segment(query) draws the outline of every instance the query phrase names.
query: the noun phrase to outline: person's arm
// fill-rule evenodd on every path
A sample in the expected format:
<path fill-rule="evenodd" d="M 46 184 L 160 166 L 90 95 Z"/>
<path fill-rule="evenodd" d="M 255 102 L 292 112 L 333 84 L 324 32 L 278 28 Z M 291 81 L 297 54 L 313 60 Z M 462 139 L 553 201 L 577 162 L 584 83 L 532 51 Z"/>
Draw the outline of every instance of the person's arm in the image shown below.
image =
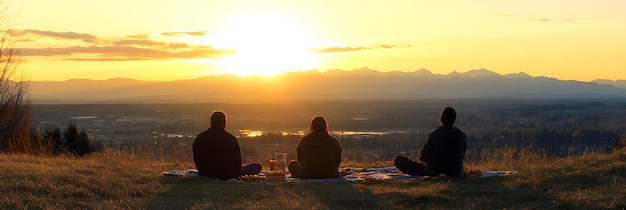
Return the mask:
<path fill-rule="evenodd" d="M 238 140 L 235 139 L 235 147 L 237 148 L 232 151 L 236 154 L 234 164 L 235 162 L 237 167 L 239 170 L 242 166 L 242 157 L 239 142 L 238 144 Z"/>
<path fill-rule="evenodd" d="M 302 164 L 302 160 L 304 152 L 304 151 L 302 147 L 303 147 L 302 142 L 305 137 L 302 137 L 298 143 L 296 151 L 297 155 L 297 161 L 301 164 Z"/>
<path fill-rule="evenodd" d="M 198 170 L 203 166 L 200 166 L 202 161 L 200 154 L 202 151 L 201 152 L 200 145 L 201 143 L 198 136 L 197 136 L 194 141 L 192 145 L 192 150 L 194 161 L 195 166 Z"/>
<path fill-rule="evenodd" d="M 342 158 L 342 148 L 340 144 L 336 138 L 333 138 L 336 146 L 335 153 L 335 158 L 337 166 L 341 166 L 340 165 Z"/>
<path fill-rule="evenodd" d="M 459 145 L 459 150 L 460 160 L 463 161 L 464 161 L 465 155 L 467 148 L 467 137 L 464 133 L 462 139 L 462 140 L 460 144 Z"/>
<path fill-rule="evenodd" d="M 242 166 L 242 160 L 240 148 L 238 141 L 235 136 L 229 135 L 228 148 L 223 152 L 227 152 L 224 157 L 226 157 L 226 160 L 223 160 L 228 164 L 228 168 L 232 171 L 240 171 Z"/>
<path fill-rule="evenodd" d="M 422 162 L 427 163 L 430 161 L 432 154 L 432 147 L 433 142 L 432 137 L 432 133 L 431 133 L 426 141 L 425 145 L 424 146 L 421 150 L 420 153 L 419 158 Z"/>

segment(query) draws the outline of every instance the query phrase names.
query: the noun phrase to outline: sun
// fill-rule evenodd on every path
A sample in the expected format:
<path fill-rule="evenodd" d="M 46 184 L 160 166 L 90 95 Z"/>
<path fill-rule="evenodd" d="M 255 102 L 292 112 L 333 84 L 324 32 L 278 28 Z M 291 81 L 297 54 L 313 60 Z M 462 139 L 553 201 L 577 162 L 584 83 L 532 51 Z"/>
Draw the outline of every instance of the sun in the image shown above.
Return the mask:
<path fill-rule="evenodd" d="M 237 50 L 236 54 L 226 56 L 218 60 L 216 63 L 229 73 L 245 76 L 252 75 L 260 75 L 269 76 L 289 71 L 309 70 L 315 68 L 317 61 L 317 57 L 310 50 L 316 47 L 316 41 L 309 34 L 302 25 L 293 20 L 288 17 L 275 14 L 249 14 L 228 22 L 217 34 L 216 39 L 218 45 L 224 48 L 228 48 Z"/>

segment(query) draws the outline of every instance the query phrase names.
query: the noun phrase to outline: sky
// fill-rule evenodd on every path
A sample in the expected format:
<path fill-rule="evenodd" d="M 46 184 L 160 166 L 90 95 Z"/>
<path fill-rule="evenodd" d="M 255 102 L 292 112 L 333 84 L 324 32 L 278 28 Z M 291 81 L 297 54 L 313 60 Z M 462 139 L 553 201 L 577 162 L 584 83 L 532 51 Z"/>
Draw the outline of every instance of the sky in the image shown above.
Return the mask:
<path fill-rule="evenodd" d="M 271 75 L 287 71 L 302 71 L 315 69 L 322 72 L 332 69 L 350 70 L 365 67 L 380 71 L 411 71 L 426 69 L 438 75 L 484 68 L 502 74 L 525 72 L 532 76 L 544 76 L 567 80 L 589 81 L 595 79 L 626 80 L 626 1 L 620 0 L 549 0 L 506 1 L 498 0 L 451 1 L 394 0 L 384 1 L 356 0 L 278 0 L 274 1 L 256 0 L 131 0 L 15 0 L 2 2 L 4 26 L 10 30 L 9 34 L 14 47 L 20 50 L 22 61 L 19 67 L 28 79 L 37 81 L 48 80 L 129 78 L 143 80 L 180 80 L 220 74 L 258 75 Z"/>

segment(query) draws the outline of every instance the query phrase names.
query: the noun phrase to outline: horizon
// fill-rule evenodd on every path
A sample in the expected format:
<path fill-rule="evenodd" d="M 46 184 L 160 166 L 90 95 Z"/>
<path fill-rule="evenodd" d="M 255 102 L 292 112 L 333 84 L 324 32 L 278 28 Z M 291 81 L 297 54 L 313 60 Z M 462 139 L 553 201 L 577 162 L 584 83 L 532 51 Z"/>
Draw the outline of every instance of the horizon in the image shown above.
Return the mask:
<path fill-rule="evenodd" d="M 483 68 L 479 69 L 471 69 L 463 72 L 461 71 L 453 71 L 446 74 L 438 74 L 426 69 L 419 69 L 411 71 L 381 71 L 364 67 L 350 70 L 334 69 L 330 69 L 325 71 L 314 69 L 303 71 L 289 71 L 281 72 L 271 75 L 252 74 L 246 75 L 242 75 L 234 73 L 228 73 L 212 75 L 207 75 L 190 78 L 166 80 L 145 80 L 126 77 L 114 77 L 101 79 L 81 78 L 71 78 L 63 80 L 24 80 L 30 82 L 65 82 L 75 80 L 107 81 L 112 80 L 121 79 L 134 80 L 144 82 L 167 82 L 191 80 L 209 77 L 232 76 L 243 78 L 251 78 L 258 77 L 271 79 L 287 74 L 299 73 L 308 74 L 310 73 L 323 75 L 330 71 L 340 71 L 348 73 L 354 73 L 360 70 L 370 70 L 379 73 L 389 73 L 398 72 L 407 74 L 426 71 L 435 76 L 445 77 L 457 74 L 468 74 L 474 72 L 486 71 L 490 73 L 494 73 L 504 77 L 514 75 L 526 75 L 532 78 L 547 78 L 565 81 L 588 82 L 596 82 L 602 80 L 616 82 L 626 81 L 622 79 L 615 79 L 597 78 L 589 81 L 573 80 L 562 80 L 558 78 L 550 77 L 542 75 L 530 75 L 524 71 L 513 73 L 503 74 Z"/>
<path fill-rule="evenodd" d="M 124 78 L 105 80 L 80 79 L 61 81 L 33 81 L 29 83 L 31 99 L 39 103 L 156 103 L 213 102 L 235 102 L 239 103 L 347 100 L 405 100 L 435 98 L 478 98 L 501 97 L 528 98 L 626 98 L 626 80 L 611 81 L 601 80 L 592 82 L 566 81 L 542 76 L 534 77 L 525 73 L 519 73 L 503 75 L 484 69 L 474 70 L 462 73 L 453 73 L 445 75 L 435 74 L 425 69 L 409 73 L 395 72 L 381 72 L 364 68 L 354 71 L 300 72 L 283 73 L 273 76 L 244 76 L 233 74 L 229 75 L 209 76 L 171 81 L 146 81 Z"/>
<path fill-rule="evenodd" d="M 36 81 L 63 81 L 71 79 L 105 80 L 112 78 L 126 78 L 147 81 L 165 81 L 182 80 L 221 74 L 254 75 L 273 75 L 288 71 L 344 69 L 357 69 L 364 66 L 384 72 L 392 71 L 409 72 L 425 68 L 436 74 L 446 74 L 484 68 L 503 75 L 520 72 L 564 80 L 587 81 L 598 79 L 626 80 L 626 65 L 621 58 L 626 57 L 626 41 L 621 35 L 626 33 L 626 14 L 621 11 L 626 2 L 618 1 L 599 3 L 587 0 L 574 3 L 567 1 L 533 2 L 473 2 L 457 1 L 453 3 L 398 1 L 393 4 L 383 2 L 367 4 L 352 0 L 339 3 L 327 1 L 259 1 L 243 3 L 238 1 L 196 1 L 158 2 L 113 0 L 105 2 L 90 0 L 64 5 L 42 0 L 29 0 L 14 4 L 4 4 L 9 18 L 11 40 L 24 59 L 20 66 L 27 78 Z"/>

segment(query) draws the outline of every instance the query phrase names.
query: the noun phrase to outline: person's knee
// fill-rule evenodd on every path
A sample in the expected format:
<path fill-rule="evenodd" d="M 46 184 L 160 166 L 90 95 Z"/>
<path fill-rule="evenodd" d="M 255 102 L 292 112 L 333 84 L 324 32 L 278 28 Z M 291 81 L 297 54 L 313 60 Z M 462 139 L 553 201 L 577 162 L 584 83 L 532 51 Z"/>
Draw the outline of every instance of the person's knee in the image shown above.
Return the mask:
<path fill-rule="evenodd" d="M 300 167 L 300 163 L 296 160 L 291 160 L 288 165 L 288 169 L 292 176 L 293 177 L 299 177 Z"/>
<path fill-rule="evenodd" d="M 398 157 L 397 155 L 394 159 L 394 165 L 396 166 L 405 162 L 407 162 L 405 161 L 409 159 L 403 156 L 398 155 Z"/>
<path fill-rule="evenodd" d="M 293 160 L 288 163 L 288 168 L 290 171 L 299 169 L 300 168 L 300 164 L 297 160 Z"/>
<path fill-rule="evenodd" d="M 263 164 L 257 163 L 253 163 L 255 164 L 250 164 L 251 169 L 255 171 L 259 171 L 259 172 L 261 171 L 263 166 L 261 165 Z"/>
<path fill-rule="evenodd" d="M 241 173 L 245 175 L 250 175 L 259 174 L 262 170 L 262 165 L 258 163 L 253 163 L 255 164 L 250 164 L 243 167 L 242 166 Z"/>

